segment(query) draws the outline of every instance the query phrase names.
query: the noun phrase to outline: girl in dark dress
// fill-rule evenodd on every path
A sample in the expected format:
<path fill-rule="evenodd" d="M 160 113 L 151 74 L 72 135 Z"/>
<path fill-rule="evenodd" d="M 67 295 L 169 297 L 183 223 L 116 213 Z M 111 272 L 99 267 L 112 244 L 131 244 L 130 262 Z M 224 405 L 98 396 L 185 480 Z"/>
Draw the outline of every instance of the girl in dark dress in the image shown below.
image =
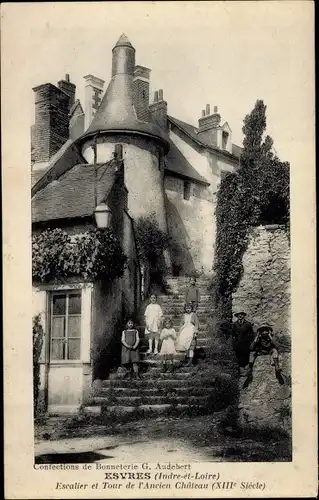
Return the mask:
<path fill-rule="evenodd" d="M 132 365 L 135 378 L 140 378 L 139 374 L 139 370 L 138 363 L 140 360 L 139 350 L 138 347 L 140 340 L 138 330 L 134 329 L 134 325 L 133 320 L 129 319 L 126 325 L 126 329 L 122 333 L 121 341 L 122 345 L 121 360 L 121 364 L 125 367 L 129 369 Z"/>

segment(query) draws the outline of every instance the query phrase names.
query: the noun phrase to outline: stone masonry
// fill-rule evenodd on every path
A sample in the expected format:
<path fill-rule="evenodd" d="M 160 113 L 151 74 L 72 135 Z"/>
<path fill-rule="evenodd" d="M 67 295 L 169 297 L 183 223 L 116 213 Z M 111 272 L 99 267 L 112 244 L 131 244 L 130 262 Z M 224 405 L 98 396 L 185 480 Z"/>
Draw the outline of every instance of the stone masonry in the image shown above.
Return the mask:
<path fill-rule="evenodd" d="M 152 354 L 146 354 L 147 342 L 143 337 L 144 327 L 140 328 L 142 336 L 141 349 L 141 361 L 140 365 L 142 380 L 122 380 L 115 372 L 110 374 L 107 380 L 94 380 L 92 398 L 88 406 L 95 409 L 99 408 L 103 412 L 121 413 L 131 412 L 137 409 L 159 413 L 173 410 L 182 412 L 190 408 L 195 412 L 208 411 L 217 411 L 221 409 L 220 404 L 224 408 L 231 404 L 226 402 L 231 396 L 228 388 L 231 383 L 231 377 L 225 367 L 216 360 L 208 373 L 201 361 L 208 349 L 212 339 L 212 332 L 209 325 L 209 317 L 212 312 L 211 298 L 208 288 L 210 281 L 204 278 L 199 278 L 197 284 L 201 293 L 201 300 L 198 308 L 199 330 L 197 342 L 196 357 L 199 363 L 195 366 L 184 366 L 182 353 L 174 356 L 175 368 L 173 372 L 164 372 L 160 356 Z M 190 278 L 180 277 L 178 278 L 168 278 L 167 283 L 170 289 L 170 294 L 158 296 L 158 301 L 161 305 L 165 317 L 170 316 L 178 332 L 183 311 L 185 288 L 188 284 Z"/>
<path fill-rule="evenodd" d="M 274 329 L 274 338 L 278 345 L 283 372 L 286 381 L 285 385 L 280 386 L 275 376 L 275 371 L 271 363 L 270 356 L 261 356 L 257 358 L 253 371 L 253 382 L 245 389 L 241 389 L 239 401 L 239 412 L 242 424 L 251 426 L 280 428 L 289 432 L 291 421 L 291 399 L 290 366 L 291 361 L 290 346 L 290 256 L 289 239 L 284 227 L 277 225 L 254 228 L 248 247 L 243 259 L 244 273 L 237 291 L 233 296 L 233 312 L 241 310 L 246 311 L 248 319 L 253 322 L 255 332 L 259 326 L 265 323 L 269 324 Z"/>

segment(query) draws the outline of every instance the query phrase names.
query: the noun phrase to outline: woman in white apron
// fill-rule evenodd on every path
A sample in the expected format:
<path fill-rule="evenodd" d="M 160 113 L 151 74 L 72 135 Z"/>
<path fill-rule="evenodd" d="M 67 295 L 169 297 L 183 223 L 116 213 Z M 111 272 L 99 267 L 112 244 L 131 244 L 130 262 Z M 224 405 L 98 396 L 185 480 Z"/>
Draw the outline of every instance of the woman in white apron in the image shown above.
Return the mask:
<path fill-rule="evenodd" d="M 182 321 L 182 325 L 175 344 L 176 351 L 184 352 L 188 352 L 189 350 L 193 350 L 195 338 L 198 331 L 198 319 L 196 314 L 192 310 L 192 304 L 186 304 L 184 310 Z"/>

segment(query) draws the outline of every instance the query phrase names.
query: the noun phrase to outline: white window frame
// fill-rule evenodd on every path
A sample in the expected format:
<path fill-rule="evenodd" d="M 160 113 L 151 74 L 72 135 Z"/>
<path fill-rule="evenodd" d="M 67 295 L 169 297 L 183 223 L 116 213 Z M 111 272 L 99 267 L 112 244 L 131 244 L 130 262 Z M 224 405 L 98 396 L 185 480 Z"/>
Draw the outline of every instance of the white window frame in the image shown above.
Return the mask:
<path fill-rule="evenodd" d="M 50 306 L 49 310 L 50 318 L 50 332 L 49 355 L 49 360 L 50 364 L 73 363 L 81 362 L 82 332 L 82 306 L 83 300 L 81 290 L 75 289 L 70 289 L 68 290 L 57 290 L 50 292 Z M 57 317 L 65 317 L 65 337 L 52 337 L 53 329 L 52 325 L 54 316 Z M 65 315 L 53 315 L 53 296 L 63 296 L 66 295 L 66 300 Z M 80 317 L 80 329 L 79 336 L 75 337 L 69 337 L 68 332 L 68 320 L 69 316 L 75 316 Z M 80 354 L 78 359 L 70 359 L 66 357 L 68 353 L 68 343 L 69 339 L 76 339 L 80 341 Z M 81 304 L 81 310 L 80 314 L 70 315 L 69 312 L 69 295 L 76 294 L 80 296 Z M 52 340 L 61 340 L 64 345 L 64 359 L 51 359 L 52 345 Z"/>
<path fill-rule="evenodd" d="M 92 362 L 91 349 L 92 313 L 92 303 L 93 283 L 74 283 L 76 284 L 60 285 L 48 285 L 43 287 L 47 293 L 47 318 L 46 323 L 48 327 L 48 333 L 49 333 L 46 344 L 46 352 L 45 356 L 46 362 L 50 365 L 68 365 L 89 364 Z M 51 295 L 60 292 L 62 294 L 68 292 L 81 294 L 81 328 L 80 351 L 81 355 L 79 360 L 50 360 L 51 352 Z"/>

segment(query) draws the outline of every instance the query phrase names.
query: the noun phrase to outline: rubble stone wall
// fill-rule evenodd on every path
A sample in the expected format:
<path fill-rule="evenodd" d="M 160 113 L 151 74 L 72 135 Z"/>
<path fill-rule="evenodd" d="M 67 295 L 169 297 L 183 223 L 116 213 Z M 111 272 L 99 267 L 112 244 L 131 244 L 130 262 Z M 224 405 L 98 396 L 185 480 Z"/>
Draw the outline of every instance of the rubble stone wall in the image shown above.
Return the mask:
<path fill-rule="evenodd" d="M 242 425 L 278 428 L 291 432 L 291 380 L 290 376 L 291 366 L 290 311 L 290 256 L 289 237 L 284 227 L 276 225 L 255 228 L 252 233 L 248 248 L 243 258 L 244 272 L 237 291 L 233 296 L 233 313 L 242 309 L 247 313 L 247 317 L 254 325 L 254 330 L 265 323 L 271 325 L 274 331 L 274 338 L 278 344 L 278 348 L 285 381 L 285 385 L 280 385 L 275 376 L 274 366 L 272 366 L 270 356 L 261 356 L 256 359 L 253 371 L 253 381 L 248 387 L 240 390 L 239 407 L 239 413 Z M 242 377 L 240 386 L 242 387 L 245 378 Z"/>

